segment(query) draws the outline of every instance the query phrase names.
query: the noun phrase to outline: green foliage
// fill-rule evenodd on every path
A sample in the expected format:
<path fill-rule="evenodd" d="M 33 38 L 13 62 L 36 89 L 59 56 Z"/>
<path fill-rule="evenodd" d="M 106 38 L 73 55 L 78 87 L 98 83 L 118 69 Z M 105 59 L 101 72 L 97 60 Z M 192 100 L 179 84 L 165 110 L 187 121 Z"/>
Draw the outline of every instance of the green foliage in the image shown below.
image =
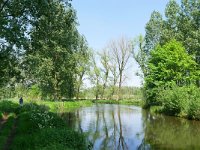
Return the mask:
<path fill-rule="evenodd" d="M 85 137 L 79 133 L 68 129 L 44 129 L 35 137 L 37 145 L 41 148 L 48 147 L 46 146 L 50 143 L 54 145 L 61 144 L 65 147 L 68 148 L 75 149 L 79 150 L 77 149 L 83 150 L 81 149 L 86 149 L 86 146 Z"/>
<path fill-rule="evenodd" d="M 177 40 L 182 42 L 189 54 L 194 54 L 198 56 L 200 55 L 199 50 L 200 45 L 199 40 L 200 40 L 198 35 L 200 31 L 199 26 L 199 15 L 200 17 L 199 7 L 200 3 L 199 0 L 187 1 L 189 0 L 182 0 L 180 6 L 176 1 L 172 0 L 167 4 L 165 11 L 165 20 L 164 20 L 159 12 L 153 12 L 149 21 L 146 25 L 145 46 L 147 52 L 149 52 L 153 49 L 154 49 L 157 44 L 161 44 L 162 45 L 164 44 L 173 38 Z"/>
<path fill-rule="evenodd" d="M 97 100 L 93 101 L 96 103 L 107 104 L 118 104 L 129 105 L 142 106 L 143 105 L 143 101 L 141 100 L 132 100 L 128 99 L 130 100 L 124 99 L 120 99 L 122 100 Z"/>
<path fill-rule="evenodd" d="M 151 17 L 149 21 L 146 25 L 145 30 L 146 30 L 145 39 L 145 50 L 148 55 L 151 49 L 152 50 L 159 42 L 161 35 L 162 31 L 163 23 L 162 15 L 159 12 L 153 11 L 151 15 Z"/>
<path fill-rule="evenodd" d="M 188 112 L 188 118 L 192 119 L 196 119 L 200 120 L 200 89 L 198 88 L 192 87 L 189 92 L 189 98 L 190 100 Z"/>
<path fill-rule="evenodd" d="M 163 89 L 159 91 L 158 98 L 159 100 L 162 104 L 162 112 L 166 113 L 165 114 L 178 116 L 187 117 L 191 119 L 200 119 L 200 93 L 200 89 L 195 86 L 185 86 L 181 87 L 174 85 L 174 86 Z"/>
<path fill-rule="evenodd" d="M 4 145 L 6 144 L 7 140 L 7 138 L 9 135 L 13 126 L 14 120 L 14 118 L 13 117 L 9 117 L 9 119 L 2 125 L 0 126 L 2 126 L 1 130 L 0 139 L 0 148 L 3 149 L 4 149 Z"/>
<path fill-rule="evenodd" d="M 0 110 L 3 112 L 11 113 L 16 113 L 17 117 L 16 121 L 17 121 L 14 138 L 13 142 L 8 146 L 12 150 L 24 150 L 28 149 L 32 150 L 37 149 L 48 149 L 50 145 L 56 149 L 86 149 L 87 147 L 85 137 L 81 134 L 73 130 L 68 128 L 64 121 L 56 114 L 48 111 L 50 109 L 44 105 L 39 105 L 31 103 L 27 103 L 20 107 L 16 104 L 9 101 L 2 101 L 0 104 Z M 1 130 L 0 142 L 0 146 L 3 147 L 7 138 L 11 131 L 13 124 L 13 117 L 11 116 L 4 125 L 3 130 Z M 81 103 L 80 105 L 76 104 L 78 106 L 86 103 Z"/>
<path fill-rule="evenodd" d="M 163 106 L 163 110 L 166 114 L 173 115 L 177 115 L 175 116 L 187 114 L 187 112 L 189 104 L 189 96 L 188 92 L 189 88 L 187 87 L 182 87 L 172 86 L 174 87 L 165 89 L 159 93 L 158 99 L 160 100 Z"/>
<path fill-rule="evenodd" d="M 0 101 L 0 111 L 2 112 L 9 113 L 16 112 L 16 111 L 19 106 L 19 105 L 16 104 L 10 101 L 4 100 L 2 101 Z"/>
<path fill-rule="evenodd" d="M 12 87 L 14 90 L 18 82 L 24 86 L 23 95 L 29 88 L 29 97 L 34 98 L 38 98 L 38 96 L 42 96 L 46 98 L 56 99 L 57 100 L 63 97 L 73 97 L 75 92 L 77 78 L 82 72 L 80 66 L 85 66 L 88 60 L 88 53 L 87 42 L 82 35 L 78 34 L 77 25 L 76 14 L 69 0 L 54 0 L 47 1 L 43 0 L 39 1 L 20 0 L 20 4 L 18 0 L 1 1 L 0 18 L 0 60 L 1 58 L 0 67 L 0 87 Z M 81 77 L 79 84 L 80 84 L 82 79 Z"/>
<path fill-rule="evenodd" d="M 52 6 L 50 9 L 49 14 L 45 14 L 39 18 L 36 22 L 39 27 L 33 27 L 31 33 L 31 47 L 26 53 L 26 61 L 28 68 L 28 74 L 31 73 L 36 81 L 38 81 L 40 87 L 43 93 L 43 96 L 48 96 L 48 95 L 52 96 L 56 100 L 61 99 L 63 96 L 68 97 L 72 97 L 74 93 L 75 71 L 77 61 L 75 56 L 78 52 L 78 40 L 79 36 L 78 32 L 76 28 L 76 18 L 74 10 L 69 6 L 65 6 L 61 3 L 59 3 L 52 1 Z"/>
<path fill-rule="evenodd" d="M 92 102 L 88 100 L 81 100 L 77 101 L 69 101 L 57 102 L 41 101 L 37 102 L 38 104 L 46 106 L 49 108 L 51 112 L 67 112 L 73 109 L 80 107 L 88 106 L 92 105 Z"/>
<path fill-rule="evenodd" d="M 199 10 L 200 0 L 187 1 L 189 0 L 182 0 L 180 6 L 176 1 L 172 0 L 167 4 L 165 11 L 165 18 L 161 16 L 160 12 L 153 12 L 149 21 L 146 25 L 146 30 L 144 46 L 144 51 L 147 57 L 147 60 L 145 64 L 147 67 L 147 74 L 145 77 L 145 92 L 146 102 L 145 106 L 148 107 L 153 105 L 160 106 L 164 112 L 171 115 L 186 116 L 190 118 L 197 119 L 199 118 L 199 103 L 198 88 L 200 85 L 199 79 L 200 75 L 199 65 L 200 65 L 199 57 L 200 55 L 199 50 L 200 46 L 199 31 L 199 20 L 200 14 Z M 194 83 L 197 87 L 191 87 Z M 144 74 L 146 72 L 142 70 Z"/>
<path fill-rule="evenodd" d="M 160 104 L 158 100 L 156 98 L 160 87 L 171 86 L 169 85 L 175 84 L 181 86 L 190 84 L 195 83 L 196 79 L 198 79 L 198 74 L 197 65 L 193 58 L 187 54 L 184 48 L 181 43 L 176 41 L 177 40 L 171 40 L 171 41 L 162 46 L 159 45 L 153 50 L 151 52 L 148 64 L 148 73 L 145 79 L 146 94 L 147 98 L 147 103 L 151 105 L 155 105 Z"/>

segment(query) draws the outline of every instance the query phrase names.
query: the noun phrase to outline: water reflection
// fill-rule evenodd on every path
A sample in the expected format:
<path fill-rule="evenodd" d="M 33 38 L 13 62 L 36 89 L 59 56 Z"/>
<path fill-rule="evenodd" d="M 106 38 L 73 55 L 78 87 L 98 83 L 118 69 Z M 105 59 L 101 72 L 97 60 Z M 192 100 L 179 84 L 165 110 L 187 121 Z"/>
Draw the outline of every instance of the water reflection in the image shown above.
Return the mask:
<path fill-rule="evenodd" d="M 119 150 L 152 149 L 199 149 L 200 147 L 199 140 L 200 142 L 200 135 L 198 134 L 200 129 L 200 122 L 194 121 L 190 121 L 183 119 L 173 117 L 158 115 L 153 115 L 137 107 L 132 106 L 116 105 L 112 105 L 106 104 L 104 105 L 95 105 L 91 107 L 82 108 L 75 111 L 63 115 L 66 121 L 69 126 L 75 128 L 77 131 L 86 133 L 88 140 L 95 150 L 103 149 L 104 150 Z"/>
<path fill-rule="evenodd" d="M 198 121 L 191 121 L 184 119 L 173 117 L 161 115 L 152 115 L 147 112 L 143 111 L 143 119 L 143 124 L 145 136 L 144 135 L 145 143 L 150 143 L 152 149 L 200 149 L 200 136 L 199 132 L 200 130 L 200 122 Z"/>

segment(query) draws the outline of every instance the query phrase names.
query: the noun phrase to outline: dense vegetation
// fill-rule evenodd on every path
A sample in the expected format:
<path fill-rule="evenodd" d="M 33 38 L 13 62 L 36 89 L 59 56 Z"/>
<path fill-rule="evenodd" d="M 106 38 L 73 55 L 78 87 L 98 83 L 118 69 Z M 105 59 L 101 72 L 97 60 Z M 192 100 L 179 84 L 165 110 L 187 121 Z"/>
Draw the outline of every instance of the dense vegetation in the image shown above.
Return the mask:
<path fill-rule="evenodd" d="M 141 68 L 145 83 L 144 88 L 146 99 L 145 107 L 160 106 L 160 111 L 164 112 L 171 115 L 183 116 L 194 119 L 199 119 L 199 114 L 200 110 L 199 105 L 200 95 L 198 94 L 200 91 L 200 46 L 200 35 L 199 37 L 200 29 L 200 8 L 199 10 L 200 2 L 197 0 L 192 1 L 182 0 L 180 5 L 172 0 L 167 4 L 165 11 L 165 19 L 163 19 L 161 14 L 155 11 L 153 12 L 149 21 L 146 26 L 146 33 L 144 39 L 140 36 L 137 42 L 139 46 L 138 53 L 134 53 L 134 57 L 139 64 Z"/>
<path fill-rule="evenodd" d="M 94 96 L 92 98 L 100 99 L 104 98 L 115 99 L 120 99 L 124 98 L 123 82 L 126 78 L 125 73 L 127 66 L 132 54 L 133 45 L 130 39 L 124 37 L 111 41 L 101 52 L 96 53 L 88 48 L 87 42 L 83 35 L 79 34 L 77 28 L 78 22 L 75 9 L 72 6 L 70 0 L 43 1 L 15 0 L 5 0 L 0 3 L 0 56 L 1 60 L 0 65 L 0 98 L 2 99 L 22 96 L 31 99 L 45 99 L 54 100 L 69 99 L 73 98 L 80 99 L 86 98 L 83 93 L 88 90 L 84 86 L 84 80 L 88 80 L 92 88 L 90 89 Z M 129 90 L 130 92 L 133 88 L 131 86 Z"/>
<path fill-rule="evenodd" d="M 66 123 L 55 113 L 51 111 L 55 110 L 46 106 L 51 105 L 56 108 L 58 104 L 49 104 L 39 105 L 35 103 L 27 103 L 22 107 L 15 103 L 11 101 L 2 101 L 0 103 L 0 107 L 1 113 L 0 111 L 1 127 L 0 125 L 1 130 L 0 143 L 1 149 L 11 149 L 15 150 L 32 149 L 57 149 L 61 150 L 68 149 L 87 149 L 86 139 L 83 135 L 67 127 Z M 63 112 L 68 108 L 70 104 L 64 104 Z M 77 104 L 78 107 L 84 104 L 80 104 Z M 68 107 L 65 106 L 68 105 Z"/>
<path fill-rule="evenodd" d="M 10 90 L 10 97 L 17 96 L 14 91 L 21 88 L 24 89 L 34 88 L 36 91 L 38 87 L 40 93 L 35 93 L 36 95 L 40 94 L 41 97 L 57 100 L 63 97 L 69 98 L 73 97 L 77 88 L 78 76 L 82 71 L 80 68 L 87 62 L 89 53 L 88 50 L 87 43 L 84 37 L 78 33 L 76 15 L 75 11 L 68 0 L 46 1 L 35 1 L 23 0 L 19 2 L 18 0 L 12 0 L 10 1 L 2 1 L 0 4 L 0 53 L 1 61 L 0 66 L 1 96 L 4 96 L 4 91 Z"/>
<path fill-rule="evenodd" d="M 96 99 L 100 103 L 111 103 L 142 105 L 142 89 L 145 100 L 145 107 L 151 107 L 157 111 L 170 115 L 180 116 L 200 120 L 200 27 L 200 0 L 181 0 L 180 4 L 173 0 L 169 1 L 166 7 L 164 17 L 158 12 L 154 11 L 145 29 L 145 36 L 140 35 L 133 40 L 123 37 L 111 41 L 106 45 L 104 49 L 97 53 L 94 50 L 90 49 L 84 36 L 79 33 L 77 29 L 78 21 L 76 15 L 76 10 L 72 7 L 71 0 L 42 0 L 38 1 L 22 0 L 2 0 L 0 6 L 0 99 L 25 97 L 26 101 L 37 102 L 37 104 L 26 104 L 22 107 L 18 107 L 15 103 L 7 101 L 0 102 L 0 109 L 2 129 L 0 139 L 0 147 L 6 146 L 6 141 L 9 135 L 16 134 L 10 146 L 11 149 L 49 149 L 49 147 L 57 149 L 65 149 L 65 147 L 74 149 L 78 148 L 85 149 L 86 145 L 84 137 L 78 133 L 70 130 L 65 126 L 63 121 L 54 113 L 78 106 L 84 106 L 92 103 L 88 101 L 64 102 L 65 100 L 74 99 Z M 142 70 L 136 74 L 144 78 L 144 83 L 143 88 L 139 88 L 124 86 L 122 85 L 127 77 L 126 72 L 131 58 L 136 60 Z M 86 79 L 89 82 L 90 88 L 86 88 L 84 84 Z M 15 133 L 11 133 L 14 127 Z M 50 101 L 42 101 L 40 100 L 52 100 Z"/>

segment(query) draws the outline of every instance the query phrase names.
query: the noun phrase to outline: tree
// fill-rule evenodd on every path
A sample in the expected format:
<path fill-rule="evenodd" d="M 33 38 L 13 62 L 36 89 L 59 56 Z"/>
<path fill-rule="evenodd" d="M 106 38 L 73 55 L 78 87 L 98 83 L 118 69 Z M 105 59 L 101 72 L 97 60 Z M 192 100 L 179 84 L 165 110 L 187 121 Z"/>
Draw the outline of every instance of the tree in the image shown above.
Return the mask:
<path fill-rule="evenodd" d="M 185 49 L 181 43 L 176 41 L 177 40 L 171 40 L 171 41 L 162 46 L 158 45 L 155 49 L 151 51 L 150 56 L 148 63 L 148 73 L 145 79 L 145 86 L 147 94 L 147 103 L 148 105 L 152 105 L 159 104 L 159 103 L 156 99 L 156 95 L 158 92 L 158 88 L 164 86 L 169 86 L 173 84 L 174 83 L 179 86 L 187 85 L 195 82 L 195 81 L 198 77 L 197 65 L 196 63 L 191 56 L 188 55 Z"/>
<path fill-rule="evenodd" d="M 75 74 L 76 78 L 75 86 L 76 94 L 76 99 L 79 99 L 80 91 L 81 87 L 83 84 L 84 77 L 89 70 L 90 65 L 89 61 L 91 57 L 91 53 L 88 48 L 87 42 L 84 37 L 80 37 L 80 41 L 79 44 L 80 44 L 78 52 L 75 56 L 76 58 L 77 63 L 76 68 L 76 76 Z"/>
<path fill-rule="evenodd" d="M 44 0 L 38 1 L 20 0 L 4 0 L 0 2 L 0 57 L 4 61 L 0 62 L 1 74 L 2 85 L 6 86 L 11 79 L 16 78 L 20 73 L 25 75 L 26 77 L 24 83 L 28 84 L 28 85 L 37 83 L 43 91 L 43 95 L 45 93 L 50 95 L 54 94 L 54 98 L 57 99 L 62 96 L 72 97 L 74 92 L 75 71 L 76 65 L 75 55 L 78 44 L 78 40 L 79 35 L 76 29 L 76 18 L 74 9 L 71 7 L 70 0 L 50 0 L 48 1 Z"/>
<path fill-rule="evenodd" d="M 79 34 L 76 28 L 76 18 L 75 13 L 73 9 L 70 5 L 66 6 L 56 1 L 51 1 L 47 6 L 51 9 L 46 12 L 38 19 L 35 22 L 36 25 L 31 29 L 30 36 L 31 40 L 28 49 L 25 54 L 26 56 L 27 73 L 32 75 L 35 81 L 39 83 L 40 87 L 42 90 L 44 96 L 49 96 L 57 100 L 63 97 L 70 98 L 74 95 L 74 85 L 75 81 L 76 67 L 77 63 L 76 56 L 78 52 L 78 44 Z"/>
<path fill-rule="evenodd" d="M 131 57 L 133 46 L 130 40 L 126 38 L 123 38 L 123 37 L 118 40 L 114 41 L 111 42 L 109 48 L 112 52 L 112 55 L 114 60 L 117 65 L 117 66 L 119 73 L 119 94 L 118 92 L 119 99 L 121 98 L 120 93 L 121 95 L 120 91 L 121 93 L 121 88 L 123 80 L 124 72 L 128 63 L 130 57 Z"/>
<path fill-rule="evenodd" d="M 151 51 L 158 44 L 163 45 L 170 41 L 172 38 L 182 42 L 188 54 L 192 56 L 195 55 L 194 59 L 198 64 L 200 67 L 200 36 L 198 36 L 200 32 L 200 21 L 199 23 L 200 17 L 200 13 L 199 9 L 200 1 L 198 0 L 182 0 L 180 6 L 175 0 L 171 0 L 167 5 L 165 11 L 165 19 L 162 19 L 162 17 L 159 12 L 153 12 L 149 21 L 146 26 L 145 45 L 145 50 L 147 53 Z M 197 78 L 196 85 L 200 87 L 200 82 Z"/>
<path fill-rule="evenodd" d="M 28 22 L 25 20 L 25 16 L 22 11 L 23 11 L 24 6 L 19 4 L 14 0 L 10 1 L 8 0 L 4 0 L 0 2 L 0 60 L 1 58 L 0 65 L 0 87 L 7 86 L 15 83 L 10 83 L 14 81 L 19 81 L 20 77 L 20 71 L 19 66 L 20 60 L 20 56 L 22 53 L 23 45 L 25 45 L 26 38 L 24 35 L 26 28 L 25 24 Z"/>
<path fill-rule="evenodd" d="M 116 65 L 115 60 L 114 62 L 112 58 L 111 60 L 111 65 L 110 66 L 111 78 L 110 76 L 111 80 L 111 92 L 110 97 L 114 97 L 113 96 L 116 91 L 116 86 L 118 81 L 119 75 L 117 68 L 117 63 Z"/>
<path fill-rule="evenodd" d="M 163 21 L 162 16 L 159 12 L 155 11 L 153 11 L 151 15 L 151 17 L 149 21 L 146 25 L 145 30 L 146 31 L 145 38 L 145 51 L 148 55 L 149 53 L 156 45 L 160 43 L 160 39 L 162 34 L 163 25 Z"/>
<path fill-rule="evenodd" d="M 138 64 L 142 72 L 142 74 L 137 73 L 139 74 L 138 75 L 144 79 L 146 77 L 147 73 L 147 64 L 148 56 L 145 50 L 145 40 L 142 35 L 140 35 L 135 39 L 134 43 L 133 56 L 135 60 Z"/>
<path fill-rule="evenodd" d="M 95 98 L 98 99 L 100 94 L 101 94 L 102 88 L 101 84 L 101 80 L 102 76 L 101 71 L 99 67 L 97 65 L 96 59 L 94 53 L 92 56 L 91 62 L 91 66 L 89 75 L 91 83 L 95 86 L 94 87 Z"/>
<path fill-rule="evenodd" d="M 101 52 L 103 53 L 98 54 L 100 55 L 100 59 L 102 66 L 103 66 L 101 70 L 102 70 L 104 74 L 103 75 L 102 80 L 103 78 L 102 96 L 102 98 L 104 97 L 106 86 L 107 88 L 109 76 L 110 70 L 110 57 L 108 52 L 107 49 L 105 49 Z"/>

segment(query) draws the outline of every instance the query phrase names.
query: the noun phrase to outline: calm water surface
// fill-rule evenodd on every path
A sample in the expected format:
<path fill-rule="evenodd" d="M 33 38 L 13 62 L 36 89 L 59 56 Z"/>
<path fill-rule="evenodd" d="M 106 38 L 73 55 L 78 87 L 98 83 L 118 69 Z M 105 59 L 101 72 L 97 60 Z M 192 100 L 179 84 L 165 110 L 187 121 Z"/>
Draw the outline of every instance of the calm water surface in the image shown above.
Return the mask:
<path fill-rule="evenodd" d="M 68 113 L 63 115 L 66 120 L 68 125 L 74 128 L 78 131 L 86 134 L 89 142 L 93 145 L 94 150 L 119 150 L 151 149 L 200 149 L 200 121 L 190 121 L 183 119 L 179 118 L 160 115 L 151 114 L 147 111 L 141 109 L 141 108 L 133 106 L 118 105 L 104 104 L 99 105 L 93 105 L 95 106 L 81 108 L 73 112 Z"/>

